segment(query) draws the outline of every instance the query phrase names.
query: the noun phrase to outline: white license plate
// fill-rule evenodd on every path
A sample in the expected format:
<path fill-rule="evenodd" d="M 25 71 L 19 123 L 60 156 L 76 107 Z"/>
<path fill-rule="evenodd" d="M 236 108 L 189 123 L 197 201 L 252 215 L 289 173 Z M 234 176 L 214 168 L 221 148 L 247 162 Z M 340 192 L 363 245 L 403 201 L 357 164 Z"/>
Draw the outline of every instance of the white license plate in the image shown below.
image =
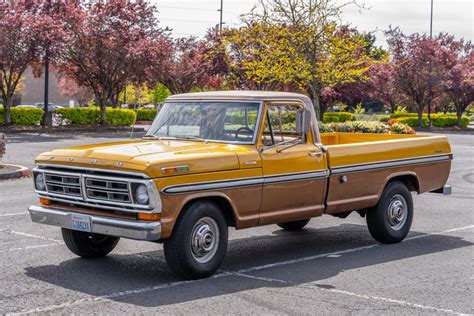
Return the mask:
<path fill-rule="evenodd" d="M 90 216 L 84 215 L 71 214 L 71 228 L 74 230 L 82 231 L 87 232 L 91 232 L 91 220 Z"/>

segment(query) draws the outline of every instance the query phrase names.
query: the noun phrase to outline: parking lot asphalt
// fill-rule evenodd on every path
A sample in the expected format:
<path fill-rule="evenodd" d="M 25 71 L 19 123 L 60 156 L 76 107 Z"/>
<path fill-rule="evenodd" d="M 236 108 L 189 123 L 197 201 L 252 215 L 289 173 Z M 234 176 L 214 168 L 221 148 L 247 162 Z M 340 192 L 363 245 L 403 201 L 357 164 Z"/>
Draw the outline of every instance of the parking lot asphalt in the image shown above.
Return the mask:
<path fill-rule="evenodd" d="M 284 232 L 275 225 L 236 231 L 231 228 L 229 245 L 225 260 L 217 274 L 208 279 L 193 281 L 182 281 L 172 275 L 165 263 L 162 245 L 122 239 L 116 249 L 106 258 L 91 260 L 81 259 L 70 253 L 63 244 L 59 228 L 33 224 L 27 213 L 27 207 L 37 202 L 30 178 L 0 182 L 0 314 L 90 314 L 197 314 L 308 315 L 321 314 L 328 315 L 353 314 L 357 315 L 404 314 L 428 315 L 439 314 L 474 314 L 473 284 L 474 280 L 474 137 L 469 135 L 448 135 L 455 156 L 448 182 L 453 188 L 453 195 L 424 194 L 414 197 L 415 213 L 411 232 L 404 242 L 392 245 L 377 244 L 370 236 L 363 218 L 354 213 L 344 220 L 328 216 L 314 218 L 302 232 Z M 125 134 L 44 135 L 19 134 L 8 135 L 7 154 L 2 161 L 33 167 L 35 155 L 47 150 L 75 145 L 127 139 Z"/>

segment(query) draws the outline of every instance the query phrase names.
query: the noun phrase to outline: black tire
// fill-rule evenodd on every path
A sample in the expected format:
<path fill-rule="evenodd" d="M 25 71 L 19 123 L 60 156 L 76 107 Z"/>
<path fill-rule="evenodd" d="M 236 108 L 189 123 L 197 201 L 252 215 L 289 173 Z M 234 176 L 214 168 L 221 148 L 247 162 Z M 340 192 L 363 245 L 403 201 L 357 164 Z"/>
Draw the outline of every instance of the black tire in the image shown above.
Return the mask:
<path fill-rule="evenodd" d="M 302 219 L 304 220 L 300 220 L 294 221 L 281 223 L 277 224 L 280 227 L 285 230 L 290 231 L 296 231 L 300 230 L 306 226 L 309 223 L 310 219 Z"/>
<path fill-rule="evenodd" d="M 175 225 L 172 236 L 164 241 L 164 252 L 167 263 L 171 270 L 178 276 L 185 279 L 196 279 L 208 277 L 214 273 L 218 269 L 222 262 L 226 253 L 228 238 L 228 229 L 226 221 L 221 209 L 212 202 L 202 201 L 201 202 L 193 203 L 182 212 Z M 208 252 L 206 248 L 210 248 Z"/>
<path fill-rule="evenodd" d="M 412 223 L 413 215 L 413 202 L 411 194 L 407 187 L 403 182 L 395 181 L 388 184 L 384 190 L 377 206 L 368 211 L 366 218 L 369 231 L 373 238 L 379 242 L 388 244 L 401 242 L 406 237 L 409 232 Z"/>
<path fill-rule="evenodd" d="M 62 228 L 62 235 L 65 243 L 69 250 L 75 254 L 81 257 L 86 258 L 96 258 L 105 256 L 113 250 L 119 242 L 120 238 L 116 237 L 78 231 Z"/>

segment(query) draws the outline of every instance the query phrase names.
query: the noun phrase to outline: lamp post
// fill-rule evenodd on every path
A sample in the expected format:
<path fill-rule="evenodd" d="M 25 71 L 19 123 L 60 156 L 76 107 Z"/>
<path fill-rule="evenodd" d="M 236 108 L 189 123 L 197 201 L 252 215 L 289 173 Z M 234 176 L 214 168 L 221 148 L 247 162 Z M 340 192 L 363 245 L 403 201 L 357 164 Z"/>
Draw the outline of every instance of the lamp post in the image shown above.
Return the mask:
<path fill-rule="evenodd" d="M 51 113 L 48 106 L 49 104 L 49 48 L 47 45 L 44 58 L 44 103 L 43 107 L 44 111 L 43 119 L 42 124 L 43 122 L 43 127 L 46 127 L 51 125 Z M 51 2 L 51 0 L 48 0 L 46 6 L 47 4 L 47 10 L 49 13 Z M 45 44 L 48 45 L 48 43 Z"/>
<path fill-rule="evenodd" d="M 221 0 L 220 3 L 220 9 L 218 10 L 220 13 L 219 32 L 220 35 L 222 33 L 223 19 L 223 0 Z"/>
<path fill-rule="evenodd" d="M 431 127 L 432 125 L 431 114 L 432 94 L 432 67 L 431 62 L 430 60 L 429 69 L 429 91 L 430 97 L 429 95 L 428 112 L 428 127 Z M 433 0 L 431 0 L 430 22 L 430 40 L 432 40 L 432 36 L 433 16 Z"/>

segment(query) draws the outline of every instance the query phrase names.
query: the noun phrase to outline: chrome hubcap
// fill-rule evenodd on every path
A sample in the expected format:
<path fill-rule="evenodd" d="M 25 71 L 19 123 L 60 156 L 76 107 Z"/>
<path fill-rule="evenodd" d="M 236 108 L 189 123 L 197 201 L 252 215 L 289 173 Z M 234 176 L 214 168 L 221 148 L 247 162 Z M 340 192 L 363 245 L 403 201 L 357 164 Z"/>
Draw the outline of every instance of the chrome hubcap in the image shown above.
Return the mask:
<path fill-rule="evenodd" d="M 388 211 L 388 220 L 391 228 L 395 230 L 399 230 L 403 227 L 406 222 L 407 218 L 407 203 L 405 199 L 402 195 L 396 194 L 392 198 L 389 204 Z"/>
<path fill-rule="evenodd" d="M 209 262 L 213 258 L 217 251 L 219 244 L 219 229 L 217 224 L 215 220 L 209 217 L 204 217 L 199 220 L 194 226 L 191 235 L 191 251 L 193 256 L 198 262 L 203 263 Z"/>

